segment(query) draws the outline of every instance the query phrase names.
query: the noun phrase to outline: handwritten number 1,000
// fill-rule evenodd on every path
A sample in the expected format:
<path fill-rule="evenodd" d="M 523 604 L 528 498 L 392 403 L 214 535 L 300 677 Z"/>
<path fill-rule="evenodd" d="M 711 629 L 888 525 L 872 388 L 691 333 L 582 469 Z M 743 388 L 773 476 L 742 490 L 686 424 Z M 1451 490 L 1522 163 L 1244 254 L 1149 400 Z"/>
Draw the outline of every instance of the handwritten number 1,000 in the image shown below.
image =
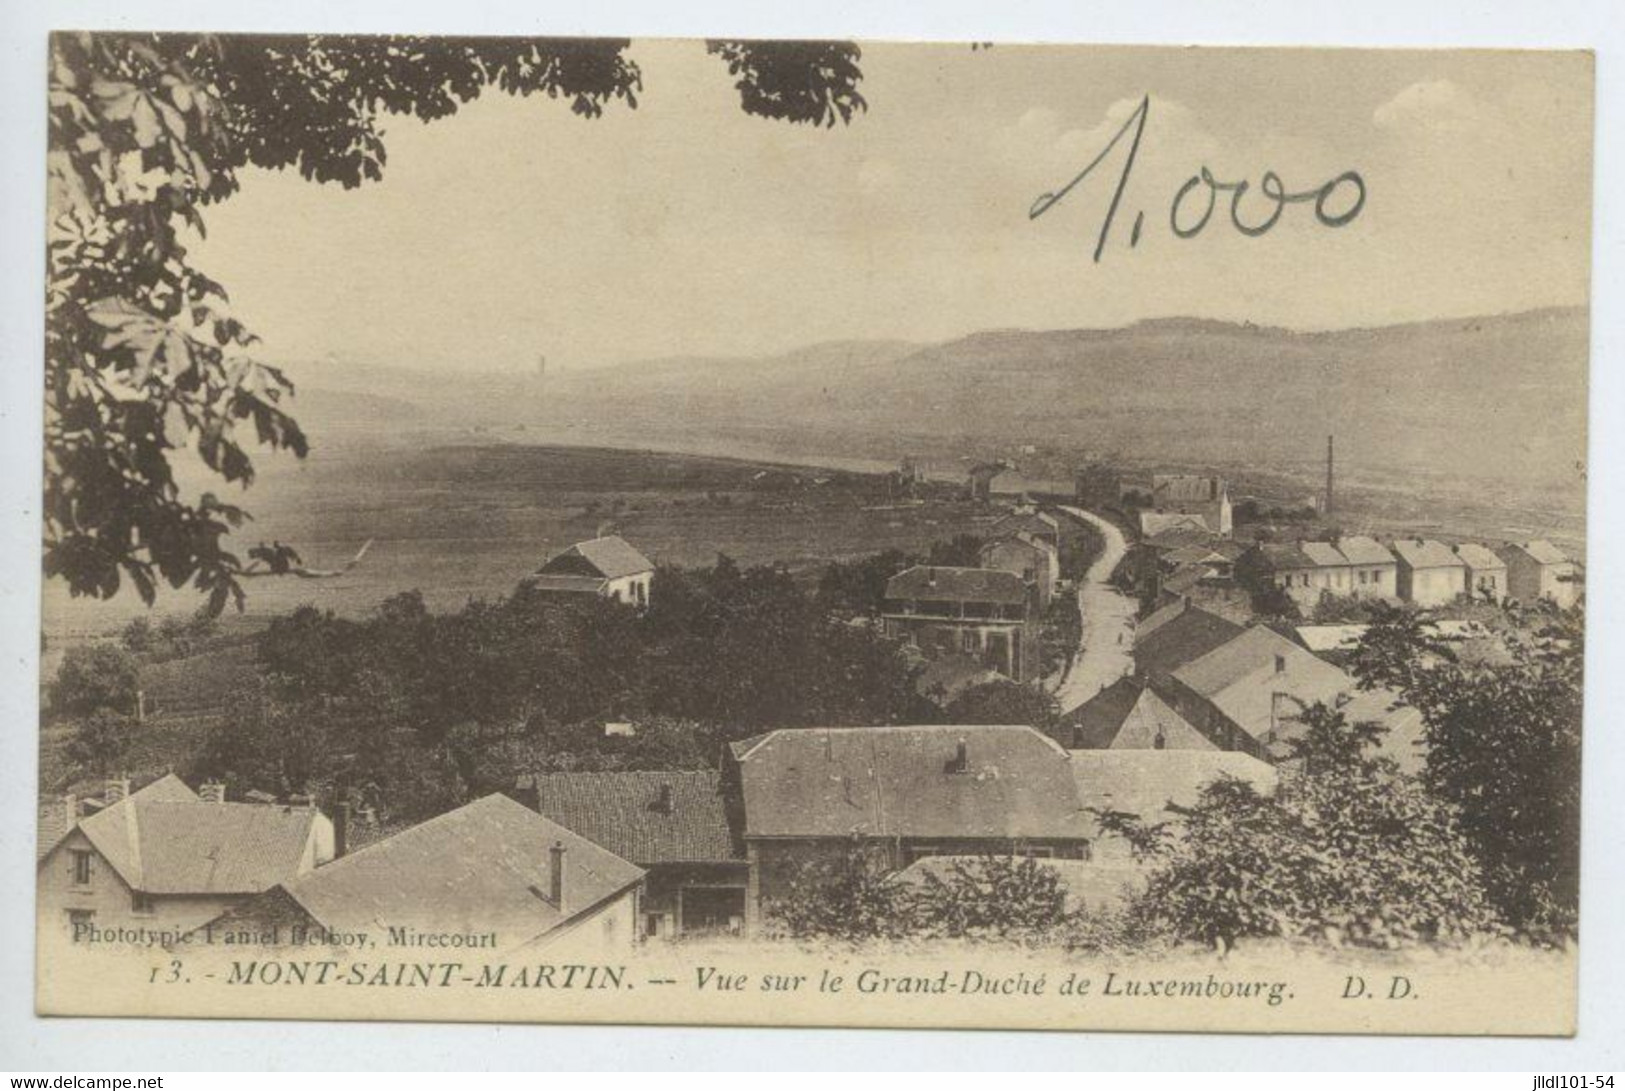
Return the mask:
<path fill-rule="evenodd" d="M 1259 182 L 1258 191 L 1273 206 L 1261 221 L 1247 222 L 1240 206 L 1251 188 L 1249 181 L 1221 182 L 1204 165 L 1180 187 L 1169 206 L 1169 226 L 1177 238 L 1190 239 L 1201 233 L 1211 218 L 1221 193 L 1230 193 L 1230 222 L 1243 236 L 1256 237 L 1266 234 L 1276 225 L 1288 205 L 1312 202 L 1315 217 L 1324 227 L 1343 227 L 1358 217 L 1366 202 L 1366 188 L 1362 176 L 1354 170 L 1346 171 L 1317 188 L 1295 193 L 1287 190 L 1281 177 L 1273 170 L 1266 171 Z M 1100 165 L 1132 129 L 1134 133 L 1094 248 L 1093 261 L 1100 262 L 1138 153 L 1149 113 L 1150 99 L 1148 94 L 1098 155 L 1063 187 L 1039 196 L 1029 208 L 1029 219 L 1036 219 L 1062 200 Z M 1143 230 L 1145 213 L 1136 214 L 1129 246 L 1137 246 Z M 1199 190 L 1207 193 L 1198 215 L 1186 207 L 1188 201 L 1200 201 Z"/>

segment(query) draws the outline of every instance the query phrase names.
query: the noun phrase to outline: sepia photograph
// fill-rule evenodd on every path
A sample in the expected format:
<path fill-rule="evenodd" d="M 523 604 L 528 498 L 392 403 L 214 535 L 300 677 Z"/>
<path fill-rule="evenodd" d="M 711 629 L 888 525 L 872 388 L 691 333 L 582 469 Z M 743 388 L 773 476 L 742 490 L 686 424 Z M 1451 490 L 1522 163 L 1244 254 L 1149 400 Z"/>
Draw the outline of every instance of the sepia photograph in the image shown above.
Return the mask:
<path fill-rule="evenodd" d="M 1564 1036 L 1576 1033 L 1586 586 L 1594 55 L 1580 50 L 1319 49 L 821 40 L 214 33 L 61 28 L 49 44 L 34 1003 L 45 1016 Z"/>

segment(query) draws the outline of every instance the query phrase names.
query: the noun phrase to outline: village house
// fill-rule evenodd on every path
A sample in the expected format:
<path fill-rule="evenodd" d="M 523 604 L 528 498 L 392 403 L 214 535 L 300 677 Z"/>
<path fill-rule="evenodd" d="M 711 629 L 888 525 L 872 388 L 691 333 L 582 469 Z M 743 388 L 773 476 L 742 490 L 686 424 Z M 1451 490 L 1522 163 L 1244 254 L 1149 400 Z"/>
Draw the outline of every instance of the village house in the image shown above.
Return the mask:
<path fill-rule="evenodd" d="M 1136 626 L 1132 651 L 1135 674 L 1143 678 L 1162 681 L 1179 667 L 1230 641 L 1243 632 L 1243 627 L 1228 619 L 1180 599 L 1149 614 Z"/>
<path fill-rule="evenodd" d="M 791 894 L 798 879 L 815 879 L 814 869 L 839 862 L 854 850 L 866 853 L 890 871 L 932 855 L 1030 854 L 1035 856 L 1080 859 L 1088 856 L 1091 826 L 1078 804 L 1068 753 L 1058 743 L 1026 725 L 930 725 L 851 728 L 781 729 L 732 744 L 725 753 L 724 783 L 742 802 L 744 844 L 751 867 L 751 888 L 747 903 L 747 932 L 757 934 L 772 903 Z"/>
<path fill-rule="evenodd" d="M 1335 545 L 1346 560 L 1352 573 L 1352 578 L 1348 592 L 1352 597 L 1367 599 L 1392 599 L 1397 597 L 1397 563 L 1392 553 L 1378 541 L 1367 536 L 1351 535 L 1337 539 Z"/>
<path fill-rule="evenodd" d="M 1070 751 L 1116 749 L 1155 750 L 1217 750 L 1216 745 L 1182 717 L 1159 695 L 1154 684 L 1144 677 L 1126 676 L 1108 686 L 1063 717 L 1057 735 Z"/>
<path fill-rule="evenodd" d="M 1255 625 L 1223 644 L 1171 671 L 1160 694 L 1178 715 L 1222 749 L 1242 751 L 1265 761 L 1277 762 L 1288 755 L 1287 742 L 1302 731 L 1302 712 L 1317 702 L 1343 710 L 1349 722 L 1375 721 L 1387 728 L 1382 750 L 1406 768 L 1414 771 L 1420 764 L 1421 719 L 1416 710 L 1408 706 L 1395 707 L 1395 695 L 1383 690 L 1361 690 L 1354 677 L 1265 626 Z"/>
<path fill-rule="evenodd" d="M 417 937 L 463 937 L 453 943 L 434 942 L 434 950 L 511 951 L 560 944 L 572 954 L 628 952 L 638 940 L 638 900 L 645 873 L 630 862 L 506 796 L 495 793 L 347 854 L 320 868 L 281 882 L 218 920 L 218 927 L 265 931 L 275 927 L 286 944 L 294 930 L 338 938 L 331 947 L 353 947 L 346 937 L 369 935 L 376 944 L 411 949 Z"/>
<path fill-rule="evenodd" d="M 1360 571 L 1370 572 L 1373 568 L 1358 569 L 1337 546 L 1325 541 L 1301 541 L 1288 543 L 1259 542 L 1240 557 L 1237 564 L 1238 578 L 1255 591 L 1273 587 L 1280 589 L 1302 610 L 1308 612 L 1326 597 L 1343 597 L 1358 593 Z"/>
<path fill-rule="evenodd" d="M 967 479 L 970 498 L 973 502 L 988 503 L 999 498 L 1007 499 L 1027 497 L 1032 489 L 1025 477 L 1010 463 L 1002 461 L 974 464 L 968 472 Z"/>
<path fill-rule="evenodd" d="M 1507 566 L 1507 595 L 1525 604 L 1546 600 L 1564 608 L 1571 606 L 1578 600 L 1580 585 L 1578 567 L 1560 550 L 1547 540 L 1535 540 L 1527 542 L 1507 544 L 1498 553 Z"/>
<path fill-rule="evenodd" d="M 1227 482 L 1221 477 L 1183 474 L 1155 474 L 1152 479 L 1152 509 L 1159 513 L 1176 513 L 1199 516 L 1211 533 L 1228 538 L 1233 528 L 1233 513 Z"/>
<path fill-rule="evenodd" d="M 1042 541 L 1055 550 L 1059 551 L 1060 539 L 1060 525 L 1055 516 L 1040 510 L 1032 504 L 1021 504 L 999 517 L 992 525 L 988 533 L 988 538 L 1000 538 L 1023 533 Z"/>
<path fill-rule="evenodd" d="M 931 655 L 965 654 L 1020 683 L 1035 669 L 1032 598 L 1022 579 L 1013 573 L 991 569 L 920 565 L 909 568 L 888 580 L 882 617 L 888 635 L 907 640 Z"/>
<path fill-rule="evenodd" d="M 541 773 L 521 778 L 515 796 L 546 818 L 637 865 L 648 873 L 639 912 L 641 936 L 660 939 L 701 935 L 736 935 L 743 932 L 748 873 L 743 847 L 732 834 L 717 771 L 618 771 Z"/>
<path fill-rule="evenodd" d="M 1466 592 L 1466 563 L 1444 543 L 1432 539 L 1414 538 L 1393 541 L 1392 550 L 1397 560 L 1397 590 L 1400 598 L 1419 606 L 1439 606 L 1451 603 Z"/>
<path fill-rule="evenodd" d="M 328 818 L 312 807 L 226 802 L 223 784 L 207 784 L 201 796 L 171 773 L 131 795 L 127 780 L 110 783 L 105 807 L 81 819 L 77 800 L 67 796 L 55 835 L 45 845 L 37 864 L 39 921 L 72 939 L 76 926 L 97 928 L 144 927 L 153 931 L 188 932 L 278 884 L 308 873 L 333 858 L 335 832 Z"/>
<path fill-rule="evenodd" d="M 1485 601 L 1500 605 L 1507 596 L 1508 571 L 1506 563 L 1487 547 L 1474 543 L 1457 543 L 1452 548 L 1465 566 L 1464 577 L 1466 592 L 1474 601 Z"/>
<path fill-rule="evenodd" d="M 1059 558 L 1055 547 L 1046 540 L 1024 531 L 1018 532 L 986 542 L 978 553 L 978 565 L 983 568 L 1009 572 L 1018 576 L 1031 587 L 1036 598 L 1036 607 L 1040 614 L 1050 606 L 1059 577 Z"/>
<path fill-rule="evenodd" d="M 548 560 L 540 569 L 525 580 L 522 586 L 531 593 L 550 595 L 593 595 L 640 607 L 648 606 L 654 572 L 654 563 L 619 536 L 610 535 L 575 544 Z"/>

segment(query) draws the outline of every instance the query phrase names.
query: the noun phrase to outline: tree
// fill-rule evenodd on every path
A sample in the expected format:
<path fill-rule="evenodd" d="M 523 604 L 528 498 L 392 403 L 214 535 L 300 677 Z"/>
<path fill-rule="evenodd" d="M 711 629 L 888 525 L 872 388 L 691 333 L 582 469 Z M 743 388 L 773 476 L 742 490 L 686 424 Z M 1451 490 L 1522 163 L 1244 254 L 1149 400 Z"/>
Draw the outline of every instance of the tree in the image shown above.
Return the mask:
<path fill-rule="evenodd" d="M 251 445 L 304 456 L 308 440 L 286 407 L 295 387 L 281 371 L 244 355 L 256 339 L 230 311 L 226 288 L 189 263 L 181 229 L 204 230 L 203 209 L 235 193 L 243 168 L 295 169 L 307 180 L 353 187 L 383 176 L 383 117 L 445 118 L 486 90 L 567 100 L 577 115 L 597 118 L 611 102 L 635 108 L 642 77 L 625 40 L 164 34 L 62 32 L 52 35 L 49 64 L 48 192 L 50 213 L 46 313 L 44 571 L 77 595 L 111 598 L 126 579 L 149 605 L 160 582 L 201 589 L 213 614 L 243 600 L 244 564 L 226 542 L 249 514 L 211 493 L 184 495 L 172 469 L 175 452 L 190 447 L 225 484 L 247 487 L 255 477 Z M 746 113 L 798 123 L 832 125 L 863 109 L 857 47 L 846 42 L 715 42 L 708 48 L 727 65 Z"/>
<path fill-rule="evenodd" d="M 134 657 L 123 648 L 108 642 L 73 646 L 66 652 L 50 690 L 51 711 L 59 716 L 85 716 L 98 711 L 109 710 L 123 714 L 132 714 L 136 707 L 139 671 Z"/>
<path fill-rule="evenodd" d="M 1265 797 L 1244 781 L 1226 776 L 1206 786 L 1196 806 L 1180 810 L 1183 827 L 1152 871 L 1138 906 L 1181 936 L 1226 948 L 1247 937 L 1305 938 L 1370 947 L 1397 947 L 1420 942 L 1457 942 L 1493 929 L 1497 919 L 1484 894 L 1480 871 L 1454 809 L 1373 753 L 1376 732 L 1347 722 L 1343 712 L 1317 703 L 1303 714 L 1307 730 L 1296 741 L 1294 757 L 1303 770 L 1284 780 L 1277 796 Z"/>
<path fill-rule="evenodd" d="M 1500 633 L 1512 660 L 1504 666 L 1460 663 L 1427 622 L 1408 612 L 1385 610 L 1373 621 L 1356 652 L 1351 668 L 1363 687 L 1391 689 L 1423 716 L 1427 754 L 1423 777 L 1430 791 L 1460 810 L 1462 829 L 1483 872 L 1489 896 L 1507 923 L 1537 938 L 1558 940 L 1575 935 L 1578 924 L 1580 769 L 1584 652 L 1584 607 L 1509 612 L 1513 625 Z"/>
<path fill-rule="evenodd" d="M 945 712 L 947 722 L 963 724 L 1026 724 L 1046 732 L 1055 727 L 1059 718 L 1059 707 L 1054 696 L 1033 685 L 1025 685 L 1006 679 L 998 679 L 967 689 L 948 705 Z"/>
<path fill-rule="evenodd" d="M 129 748 L 135 722 L 133 718 L 104 708 L 92 712 L 79 721 L 65 748 L 66 757 L 86 776 L 106 776 L 113 772 Z"/>
<path fill-rule="evenodd" d="M 833 859 L 798 862 L 785 888 L 785 894 L 767 903 L 766 914 L 776 927 L 794 938 L 854 940 L 898 937 L 909 931 L 908 890 L 892 880 L 879 848 L 858 838 Z"/>

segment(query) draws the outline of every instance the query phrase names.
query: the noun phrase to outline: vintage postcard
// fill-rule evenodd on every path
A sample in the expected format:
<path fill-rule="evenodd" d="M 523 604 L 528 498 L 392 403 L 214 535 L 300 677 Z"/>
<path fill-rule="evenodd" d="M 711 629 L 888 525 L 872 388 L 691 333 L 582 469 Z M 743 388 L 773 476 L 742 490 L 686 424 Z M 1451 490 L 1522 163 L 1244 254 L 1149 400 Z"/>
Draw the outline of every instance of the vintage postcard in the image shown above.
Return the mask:
<path fill-rule="evenodd" d="M 1574 1033 L 1577 992 L 1593 66 L 1590 53 L 60 32 L 50 39 L 37 1005 L 47 1015 L 1543 1035 Z"/>

